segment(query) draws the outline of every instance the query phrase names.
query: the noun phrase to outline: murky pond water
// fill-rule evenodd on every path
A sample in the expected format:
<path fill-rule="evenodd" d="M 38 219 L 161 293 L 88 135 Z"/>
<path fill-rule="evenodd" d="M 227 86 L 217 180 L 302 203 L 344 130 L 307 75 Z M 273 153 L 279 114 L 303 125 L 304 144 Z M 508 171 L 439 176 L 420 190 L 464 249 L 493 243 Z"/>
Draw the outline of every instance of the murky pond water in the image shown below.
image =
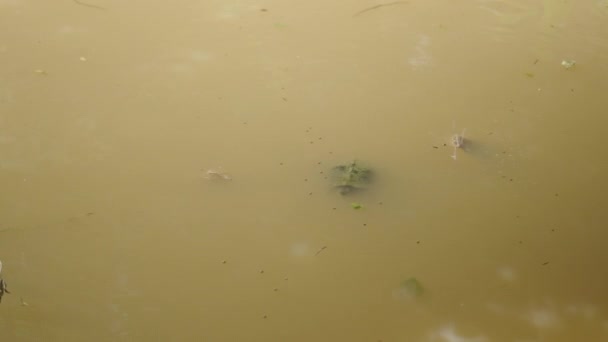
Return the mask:
<path fill-rule="evenodd" d="M 605 209 L 608 163 L 605 140 L 608 123 L 608 1 L 517 0 L 427 1 L 234 1 L 0 0 L 0 257 L 5 288 L 0 305 L 0 341 L 468 341 L 608 341 L 608 279 L 605 274 L 608 215 Z M 330 179 L 332 168 L 358 161 L 374 174 L 365 188 L 340 193 Z"/>

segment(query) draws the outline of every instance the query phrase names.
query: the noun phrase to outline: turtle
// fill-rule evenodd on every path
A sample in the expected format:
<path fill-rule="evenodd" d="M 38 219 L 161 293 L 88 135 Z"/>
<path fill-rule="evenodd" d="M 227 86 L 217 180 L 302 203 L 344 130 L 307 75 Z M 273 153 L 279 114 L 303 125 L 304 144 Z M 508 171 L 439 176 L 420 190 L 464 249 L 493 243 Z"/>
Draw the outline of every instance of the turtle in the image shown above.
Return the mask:
<path fill-rule="evenodd" d="M 7 284 L 4 280 L 0 278 L 0 303 L 1 303 L 3 295 L 6 293 L 10 294 L 10 293 L 7 288 Z"/>
<path fill-rule="evenodd" d="M 339 190 L 340 194 L 345 195 L 359 189 L 363 189 L 367 186 L 371 179 L 371 170 L 362 166 L 355 160 L 347 164 L 335 166 L 332 170 L 331 177 L 333 186 Z"/>

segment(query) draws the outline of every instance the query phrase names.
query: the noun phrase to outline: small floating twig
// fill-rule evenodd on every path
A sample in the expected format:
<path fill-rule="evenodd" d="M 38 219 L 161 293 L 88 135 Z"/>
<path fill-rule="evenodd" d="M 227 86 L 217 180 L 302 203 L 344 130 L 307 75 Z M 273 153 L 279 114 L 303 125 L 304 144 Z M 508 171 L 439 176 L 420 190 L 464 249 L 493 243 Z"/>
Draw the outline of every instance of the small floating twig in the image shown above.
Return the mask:
<path fill-rule="evenodd" d="M 74 2 L 75 3 L 82 6 L 96 9 L 101 10 L 106 10 L 106 8 L 101 6 L 96 5 L 83 2 L 79 0 L 73 0 Z"/>
<path fill-rule="evenodd" d="M 320 248 L 315 254 L 315 256 L 319 255 L 320 253 L 324 251 L 327 247 L 328 246 L 324 246 Z"/>
<path fill-rule="evenodd" d="M 366 8 L 354 14 L 353 17 L 355 17 L 370 11 L 384 7 L 386 7 L 401 4 L 406 4 L 409 2 L 405 1 L 395 1 L 393 2 L 380 4 Z"/>

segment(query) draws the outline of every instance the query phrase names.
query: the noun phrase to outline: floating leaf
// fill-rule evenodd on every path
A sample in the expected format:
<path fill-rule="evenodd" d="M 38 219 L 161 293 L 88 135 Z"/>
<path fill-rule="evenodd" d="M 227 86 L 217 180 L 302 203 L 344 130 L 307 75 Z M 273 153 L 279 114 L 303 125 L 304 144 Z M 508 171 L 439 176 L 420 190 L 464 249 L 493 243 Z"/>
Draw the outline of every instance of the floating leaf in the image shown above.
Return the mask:
<path fill-rule="evenodd" d="M 362 209 L 364 207 L 361 204 L 354 202 L 352 203 L 351 204 L 352 208 L 356 210 Z"/>

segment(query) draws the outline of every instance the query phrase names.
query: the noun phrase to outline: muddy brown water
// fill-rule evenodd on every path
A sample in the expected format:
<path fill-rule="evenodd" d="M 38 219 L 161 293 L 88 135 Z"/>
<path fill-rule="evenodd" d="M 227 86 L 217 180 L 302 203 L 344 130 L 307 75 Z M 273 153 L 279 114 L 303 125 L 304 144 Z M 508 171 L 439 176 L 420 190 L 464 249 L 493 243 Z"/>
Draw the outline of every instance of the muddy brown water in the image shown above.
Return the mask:
<path fill-rule="evenodd" d="M 0 0 L 0 261 L 9 291 L 0 304 L 0 340 L 5 341 L 481 341 L 608 341 L 607 261 L 608 217 L 605 207 L 607 159 L 608 2 L 602 1 L 513 0 L 415 1 L 385 6 L 373 1 L 129 1 L 108 0 L 56 1 Z M 332 166 L 359 159 L 374 169 L 375 181 L 367 191 L 340 196 L 325 178 Z M 470 149 L 458 149 L 455 161 L 449 138 L 465 129 Z M 403 282 L 415 277 L 424 291 L 416 297 L 404 293 Z M 232 177 L 227 183 L 222 177 L 206 177 L 206 170 L 221 170 Z M 562 67 L 562 60 L 577 61 L 572 69 Z"/>

